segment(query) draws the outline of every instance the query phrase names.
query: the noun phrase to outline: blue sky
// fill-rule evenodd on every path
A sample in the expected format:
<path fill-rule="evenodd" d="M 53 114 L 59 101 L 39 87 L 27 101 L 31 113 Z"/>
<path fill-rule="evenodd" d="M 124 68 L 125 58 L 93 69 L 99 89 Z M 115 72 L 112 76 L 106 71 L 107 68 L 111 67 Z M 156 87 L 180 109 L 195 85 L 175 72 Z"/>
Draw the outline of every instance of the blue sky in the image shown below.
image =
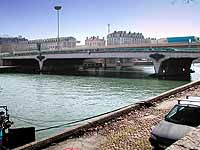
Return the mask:
<path fill-rule="evenodd" d="M 21 35 L 26 37 L 29 39 L 33 39 L 53 37 L 57 37 L 57 18 L 56 11 L 52 8 L 56 5 L 60 5 L 63 7 L 60 13 L 60 36 L 73 36 L 82 41 L 83 42 L 87 36 L 98 35 L 101 37 L 107 35 L 107 24 L 111 24 L 111 31 L 118 30 L 123 30 L 135 32 L 142 32 L 145 37 L 154 37 L 159 38 L 163 37 L 191 35 L 199 36 L 200 18 L 199 14 L 200 6 L 200 1 L 198 0 L 190 4 L 186 4 L 181 0 L 176 0 L 176 4 L 172 4 L 173 0 L 0 0 L 0 35 L 16 36 Z"/>

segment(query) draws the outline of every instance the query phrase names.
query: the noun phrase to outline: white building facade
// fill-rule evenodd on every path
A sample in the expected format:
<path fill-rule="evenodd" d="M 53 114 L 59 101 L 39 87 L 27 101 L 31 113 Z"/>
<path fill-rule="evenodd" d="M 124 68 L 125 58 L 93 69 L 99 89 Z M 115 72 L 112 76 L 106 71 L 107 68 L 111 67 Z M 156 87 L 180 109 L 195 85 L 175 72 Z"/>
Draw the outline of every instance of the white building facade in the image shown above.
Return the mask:
<path fill-rule="evenodd" d="M 105 42 L 104 36 L 101 40 L 98 35 L 96 38 L 95 36 L 93 36 L 89 38 L 87 37 L 85 41 L 85 46 L 90 47 L 101 47 L 105 46 L 106 40 Z"/>
<path fill-rule="evenodd" d="M 20 50 L 24 51 L 27 50 L 36 50 L 38 49 L 37 45 L 40 44 L 41 44 L 41 49 L 44 50 L 55 50 L 60 49 L 60 50 L 69 48 L 73 48 L 76 47 L 76 43 L 77 43 L 79 42 L 75 39 L 77 38 L 71 37 L 63 37 L 59 38 L 59 40 L 58 42 L 58 38 L 39 39 L 35 40 L 31 40 L 25 41 L 18 43 L 17 48 L 18 52 Z"/>
<path fill-rule="evenodd" d="M 28 41 L 28 39 L 21 37 L 23 36 L 20 36 L 16 37 L 0 37 L 0 51 L 1 53 L 8 52 L 12 52 L 16 50 L 20 44 Z"/>
<path fill-rule="evenodd" d="M 73 48 L 77 46 L 75 45 L 80 42 L 75 39 L 77 38 L 72 37 L 63 37 L 59 38 L 59 42 L 58 43 L 58 38 L 39 39 L 35 40 L 29 40 L 21 37 L 7 38 L 1 38 L 0 36 L 0 52 L 8 52 L 23 51 L 38 50 L 38 44 L 42 45 L 41 46 L 41 50 L 61 50 L 69 48 Z"/>
<path fill-rule="evenodd" d="M 114 32 L 107 35 L 107 45 L 110 46 L 125 45 L 141 44 L 145 43 L 147 42 L 142 34 L 143 33 L 139 33 L 133 32 L 135 33 L 128 32 L 128 33 L 125 31 L 114 31 Z"/>

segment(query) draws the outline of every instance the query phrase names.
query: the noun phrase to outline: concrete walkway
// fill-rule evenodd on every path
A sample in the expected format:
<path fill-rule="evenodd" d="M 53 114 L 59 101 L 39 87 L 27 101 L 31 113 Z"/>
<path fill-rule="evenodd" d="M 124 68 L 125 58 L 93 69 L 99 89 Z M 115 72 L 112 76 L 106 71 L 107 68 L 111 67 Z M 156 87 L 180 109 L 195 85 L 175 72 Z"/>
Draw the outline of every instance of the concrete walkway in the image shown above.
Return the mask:
<path fill-rule="evenodd" d="M 164 116 L 176 103 L 176 98 L 185 98 L 186 95 L 200 96 L 200 85 L 196 86 L 191 88 L 183 92 L 173 95 L 168 98 L 165 98 L 163 102 L 155 104 L 156 106 L 148 108 L 142 108 L 139 110 L 132 111 L 129 113 L 105 123 L 106 124 L 97 127 L 88 129 L 85 134 L 79 137 L 74 138 L 52 145 L 44 150 L 109 150 L 129 150 L 135 149 L 142 150 L 152 149 L 152 148 L 148 140 L 150 135 L 151 127 L 161 120 Z"/>

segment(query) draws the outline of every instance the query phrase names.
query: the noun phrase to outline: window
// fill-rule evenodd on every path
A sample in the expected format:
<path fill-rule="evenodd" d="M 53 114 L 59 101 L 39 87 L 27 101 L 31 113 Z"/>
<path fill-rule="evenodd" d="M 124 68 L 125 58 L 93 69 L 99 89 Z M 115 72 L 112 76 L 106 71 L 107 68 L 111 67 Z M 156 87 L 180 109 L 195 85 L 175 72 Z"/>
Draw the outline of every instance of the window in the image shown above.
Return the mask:
<path fill-rule="evenodd" d="M 200 109 L 199 107 L 195 107 L 187 106 L 175 105 L 177 106 L 173 106 L 175 107 L 166 115 L 165 120 L 167 120 L 167 121 L 175 123 L 180 124 L 191 126 L 197 127 L 196 126 L 200 125 Z"/>

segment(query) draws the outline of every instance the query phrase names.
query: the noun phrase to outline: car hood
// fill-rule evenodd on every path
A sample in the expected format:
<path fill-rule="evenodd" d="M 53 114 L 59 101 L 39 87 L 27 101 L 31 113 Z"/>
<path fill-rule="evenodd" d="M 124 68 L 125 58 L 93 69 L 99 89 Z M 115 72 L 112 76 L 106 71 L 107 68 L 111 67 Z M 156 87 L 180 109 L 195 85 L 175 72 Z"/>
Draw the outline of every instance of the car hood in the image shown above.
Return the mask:
<path fill-rule="evenodd" d="M 173 140 L 177 140 L 182 138 L 183 137 L 189 132 L 193 129 L 195 128 L 190 126 L 184 125 L 182 125 L 173 123 L 163 120 L 153 128 L 152 133 L 154 135 L 160 137 L 169 139 Z"/>

